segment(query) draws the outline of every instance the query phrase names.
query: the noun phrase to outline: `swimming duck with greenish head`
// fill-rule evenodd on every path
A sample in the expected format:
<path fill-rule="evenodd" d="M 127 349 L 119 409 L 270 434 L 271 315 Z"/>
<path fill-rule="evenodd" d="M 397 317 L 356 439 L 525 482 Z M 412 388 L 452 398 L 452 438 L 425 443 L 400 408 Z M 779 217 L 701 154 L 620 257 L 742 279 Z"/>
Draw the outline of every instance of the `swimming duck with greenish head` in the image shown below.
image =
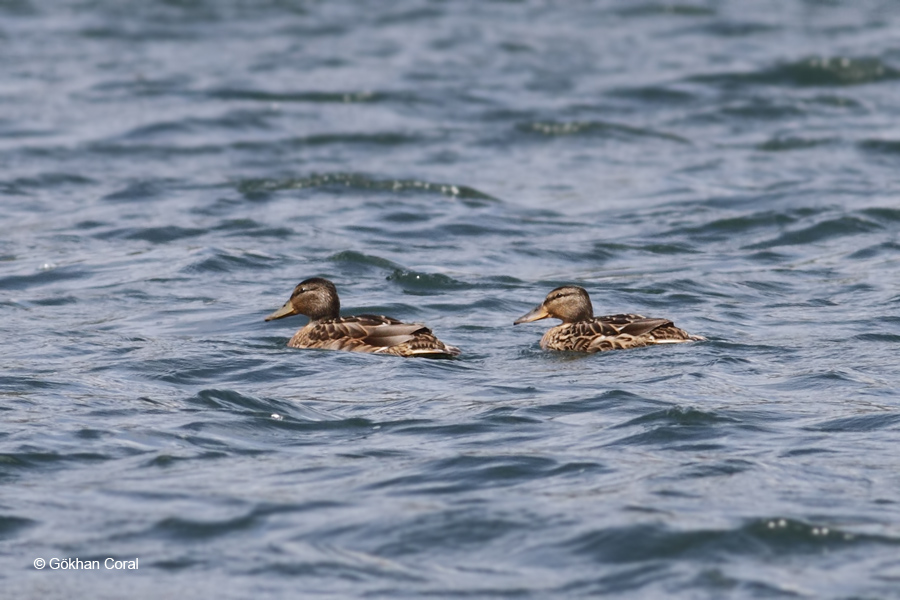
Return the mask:
<path fill-rule="evenodd" d="M 460 355 L 459 348 L 445 344 L 434 335 L 431 330 L 422 324 L 408 324 L 386 316 L 372 315 L 340 316 L 340 304 L 336 288 L 332 282 L 322 278 L 310 278 L 296 286 L 289 300 L 279 309 L 267 316 L 265 320 L 270 321 L 298 314 L 306 315 L 311 320 L 295 333 L 288 343 L 289 348 L 312 348 L 395 355 L 407 357 L 416 356 L 430 358 L 450 358 Z"/>
<path fill-rule="evenodd" d="M 561 319 L 563 323 L 548 330 L 543 336 L 540 343 L 541 347 L 546 350 L 585 352 L 590 353 L 618 349 L 624 349 L 659 344 L 669 344 L 703 340 L 707 338 L 690 334 L 674 325 L 671 320 L 660 318 L 649 318 L 634 314 L 623 314 L 594 317 L 590 297 L 584 288 L 571 285 L 557 288 L 551 291 L 540 305 L 513 322 L 519 324 L 551 317 Z"/>

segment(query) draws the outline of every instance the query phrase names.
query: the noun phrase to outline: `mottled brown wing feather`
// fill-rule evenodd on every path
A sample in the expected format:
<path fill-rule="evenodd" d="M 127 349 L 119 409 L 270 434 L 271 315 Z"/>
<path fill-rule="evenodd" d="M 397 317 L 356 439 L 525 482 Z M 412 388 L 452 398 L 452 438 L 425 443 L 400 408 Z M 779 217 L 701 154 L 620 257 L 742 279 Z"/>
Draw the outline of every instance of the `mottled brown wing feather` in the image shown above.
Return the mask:
<path fill-rule="evenodd" d="M 410 342 L 415 339 L 421 334 L 431 334 L 430 330 L 421 325 L 411 324 L 385 324 L 372 329 L 369 333 L 363 340 L 367 344 L 374 346 L 392 347 Z"/>
<path fill-rule="evenodd" d="M 360 352 L 392 354 L 402 356 L 424 356 L 445 358 L 459 355 L 459 349 L 445 344 L 436 338 L 425 325 L 413 323 L 404 323 L 390 317 L 375 315 L 358 315 L 317 321 L 298 331 L 288 344 L 292 347 L 303 348 L 319 348 Z"/>
<path fill-rule="evenodd" d="M 620 314 L 598 317 L 589 321 L 583 321 L 562 324 L 547 331 L 542 339 L 541 346 L 547 349 L 570 351 L 597 352 L 610 350 L 632 348 L 661 343 L 669 343 L 705 339 L 699 336 L 693 336 L 678 328 L 668 319 L 646 317 L 633 314 Z"/>
<path fill-rule="evenodd" d="M 673 324 L 670 320 L 659 318 L 647 318 L 634 315 L 628 315 L 636 318 L 629 322 L 611 325 L 616 328 L 619 334 L 623 334 L 635 336 L 640 336 L 651 332 L 662 327 L 672 326 Z"/>
<path fill-rule="evenodd" d="M 427 329 L 422 329 L 412 340 L 390 348 L 385 352 L 402 356 L 419 356 L 429 358 L 445 358 L 457 356 L 460 354 L 459 348 L 445 344 L 438 339 Z"/>
<path fill-rule="evenodd" d="M 342 320 L 353 321 L 368 325 L 391 324 L 406 324 L 401 321 L 394 318 L 382 315 L 364 314 L 359 315 L 343 317 Z"/>
<path fill-rule="evenodd" d="M 406 324 L 391 318 L 372 315 L 361 315 L 319 322 L 314 330 L 310 332 L 310 339 L 314 341 L 321 341 L 339 339 L 350 339 L 357 340 L 366 345 L 379 347 L 398 345 L 413 339 L 416 333 L 423 330 L 428 331 L 422 324 Z"/>
<path fill-rule="evenodd" d="M 613 325 L 607 322 L 597 319 L 594 320 L 578 322 L 572 324 L 572 328 L 571 335 L 576 336 L 592 337 L 601 336 L 616 336 L 620 331 Z"/>
<path fill-rule="evenodd" d="M 616 325 L 626 324 L 638 320 L 647 319 L 643 315 L 635 314 L 617 314 L 613 315 L 609 315 L 596 317 L 593 319 L 613 324 L 618 324 Z"/>

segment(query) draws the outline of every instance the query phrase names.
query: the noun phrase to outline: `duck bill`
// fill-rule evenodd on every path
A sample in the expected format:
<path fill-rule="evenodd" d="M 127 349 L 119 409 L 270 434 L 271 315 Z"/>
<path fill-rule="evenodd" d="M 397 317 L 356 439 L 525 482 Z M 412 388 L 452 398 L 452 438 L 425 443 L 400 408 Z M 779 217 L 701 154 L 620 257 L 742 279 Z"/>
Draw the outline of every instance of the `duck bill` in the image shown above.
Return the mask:
<path fill-rule="evenodd" d="M 514 321 L 514 324 L 520 324 L 540 320 L 551 316 L 546 310 L 542 304 L 538 306 L 526 314 Z"/>
<path fill-rule="evenodd" d="M 288 301 L 279 309 L 268 315 L 264 320 L 269 321 L 279 319 L 297 314 L 299 313 L 295 309 L 290 301 Z"/>

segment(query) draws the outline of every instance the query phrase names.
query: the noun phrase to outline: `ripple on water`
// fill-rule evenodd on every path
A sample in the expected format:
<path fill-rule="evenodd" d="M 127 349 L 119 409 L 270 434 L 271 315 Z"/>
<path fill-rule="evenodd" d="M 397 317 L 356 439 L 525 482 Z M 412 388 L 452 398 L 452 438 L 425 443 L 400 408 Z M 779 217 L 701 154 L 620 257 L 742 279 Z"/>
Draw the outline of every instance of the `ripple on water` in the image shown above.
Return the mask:
<path fill-rule="evenodd" d="M 246 100 L 266 102 L 308 103 L 319 104 L 340 104 L 363 103 L 398 102 L 409 103 L 416 102 L 418 97 L 414 93 L 404 92 L 364 91 L 330 92 L 318 91 L 296 92 L 275 92 L 257 89 L 219 88 L 205 92 L 212 98 L 226 100 Z"/>
<path fill-rule="evenodd" d="M 175 241 L 197 237 L 204 235 L 208 230 L 196 228 L 186 228 L 178 226 L 170 225 L 168 226 L 146 227 L 137 227 L 117 229 L 95 234 L 94 237 L 104 240 L 117 239 L 133 240 L 150 242 L 154 244 L 166 244 Z"/>
<path fill-rule="evenodd" d="M 572 474 L 582 474 L 587 471 L 598 473 L 612 470 L 597 462 L 562 462 L 543 456 L 516 454 L 480 454 L 476 455 L 461 455 L 429 461 L 424 469 L 417 469 L 415 473 L 403 474 L 370 484 L 369 489 L 378 490 L 387 489 L 394 493 L 439 494 L 507 487 Z"/>
<path fill-rule="evenodd" d="M 825 57 L 810 57 L 792 62 L 786 62 L 769 68 L 743 73 L 727 73 L 689 77 L 691 81 L 728 87 L 750 85 L 788 85 L 801 87 L 818 86 L 841 86 L 860 85 L 900 79 L 900 72 L 877 58 Z"/>
<path fill-rule="evenodd" d="M 437 544 L 446 552 L 454 554 L 471 550 L 478 550 L 527 526 L 524 521 L 501 515 L 484 515 L 478 508 L 462 508 L 464 509 L 432 511 L 415 517 L 404 523 L 402 529 L 375 526 L 370 528 L 369 533 L 373 540 L 390 540 L 386 543 L 376 543 L 374 549 L 376 555 L 391 558 L 401 558 L 419 554 L 430 554 Z"/>
<path fill-rule="evenodd" d="M 695 17 L 711 17 L 716 15 L 718 11 L 714 8 L 692 4 L 682 3 L 669 3 L 648 2 L 626 7 L 617 8 L 615 12 L 623 17 L 634 18 L 650 18 L 662 16 L 675 16 L 692 18 Z"/>
<path fill-rule="evenodd" d="M 610 96 L 641 101 L 647 103 L 652 103 L 667 106 L 690 103 L 697 99 L 697 95 L 689 91 L 660 85 L 648 85 L 650 86 L 628 87 L 615 88 L 606 93 Z"/>
<path fill-rule="evenodd" d="M 858 144 L 861 149 L 876 154 L 882 154 L 892 156 L 900 154 L 900 140 L 888 139 L 878 138 L 880 139 L 869 139 L 861 140 Z"/>
<path fill-rule="evenodd" d="M 254 252 L 213 248 L 206 248 L 198 254 L 204 258 L 195 259 L 188 265 L 183 268 L 181 272 L 190 273 L 229 273 L 244 270 L 251 270 L 255 271 L 271 269 L 277 266 L 280 261 L 275 257 L 264 255 Z"/>
<path fill-rule="evenodd" d="M 19 534 L 22 530 L 37 524 L 37 522 L 31 519 L 8 515 L 0 515 L 0 540 L 10 539 Z"/>
<path fill-rule="evenodd" d="M 866 333 L 854 336 L 854 339 L 865 342 L 870 342 L 890 344 L 891 348 L 900 342 L 900 335 L 888 333 Z"/>
<path fill-rule="evenodd" d="M 202 520 L 173 517 L 166 518 L 156 523 L 153 528 L 153 534 L 174 541 L 187 541 L 191 542 L 231 535 L 237 532 L 254 528 L 259 525 L 260 519 L 266 515 L 260 515 L 258 510 L 248 514 L 231 518 Z"/>
<path fill-rule="evenodd" d="M 701 225 L 672 230 L 672 235 L 689 235 L 692 239 L 697 238 L 705 240 L 720 240 L 729 239 L 742 234 L 747 234 L 755 231 L 776 228 L 782 228 L 798 220 L 798 216 L 786 211 L 774 211 L 770 210 L 723 218 L 716 218 Z"/>
<path fill-rule="evenodd" d="M 0 278 L 0 289 L 11 290 L 22 290 L 59 283 L 69 280 L 88 278 L 92 273 L 92 269 L 86 269 L 80 266 L 54 266 L 48 265 L 29 275 L 13 275 Z"/>
<path fill-rule="evenodd" d="M 341 430 L 356 431 L 362 428 L 370 428 L 373 424 L 370 420 L 355 417 L 347 418 L 294 399 L 259 398 L 228 389 L 204 389 L 185 401 L 187 406 L 206 410 L 210 409 L 248 416 L 262 418 L 262 421 L 254 421 L 250 427 L 255 430 L 270 428 L 294 430 Z"/>
<path fill-rule="evenodd" d="M 273 113 L 267 109 L 257 110 L 249 110 L 244 109 L 230 111 L 213 118 L 187 118 L 176 121 L 164 121 L 138 126 L 117 137 L 117 140 L 126 141 L 154 139 L 169 140 L 174 136 L 181 135 L 187 136 L 197 133 L 204 133 L 214 129 L 222 129 L 228 131 L 255 129 L 272 129 Z"/>
<path fill-rule="evenodd" d="M 869 233 L 883 229 L 880 225 L 868 219 L 848 215 L 835 218 L 828 219 L 807 227 L 798 230 L 787 232 L 772 239 L 745 246 L 746 249 L 753 250 L 765 249 L 783 246 L 805 245 L 823 242 L 840 237 Z"/>
<path fill-rule="evenodd" d="M 51 190 L 71 186 L 80 187 L 98 184 L 96 180 L 79 173 L 73 173 L 50 171 L 33 176 L 15 178 L 8 181 L 0 182 L 4 193 L 26 195 L 39 190 Z"/>
<path fill-rule="evenodd" d="M 439 292 L 445 290 L 467 289 L 473 286 L 455 279 L 451 276 L 440 273 L 430 273 L 419 271 L 403 269 L 394 269 L 386 279 L 400 285 L 407 293 L 420 293 Z"/>
<path fill-rule="evenodd" d="M 861 213 L 867 217 L 884 224 L 896 223 L 900 222 L 900 209 L 888 207 L 871 207 L 873 208 L 862 209 Z"/>
<path fill-rule="evenodd" d="M 625 390 L 616 389 L 604 392 L 599 395 L 573 400 L 564 400 L 556 403 L 544 404 L 524 409 L 525 414 L 531 414 L 543 417 L 550 417 L 584 413 L 602 413 L 616 409 L 623 409 L 629 412 L 635 412 L 643 415 L 646 410 L 657 409 L 661 406 L 668 406 L 667 403 L 642 396 Z"/>
<path fill-rule="evenodd" d="M 23 475 L 27 471 L 43 471 L 50 467 L 63 468 L 66 464 L 73 465 L 102 462 L 114 458 L 106 454 L 95 452 L 70 452 L 66 453 L 41 451 L 24 449 L 18 452 L 8 452 L 0 455 L 0 477 L 10 477 L 14 475 Z"/>
<path fill-rule="evenodd" d="M 831 138 L 817 138 L 797 136 L 776 136 L 756 146 L 756 149 L 767 152 L 780 152 L 809 149 L 830 144 L 836 144 L 838 140 Z"/>
<path fill-rule="evenodd" d="M 286 227 L 273 227 L 249 218 L 241 219 L 226 219 L 220 222 L 213 230 L 225 233 L 230 237 L 241 238 L 245 237 L 254 238 L 272 238 L 285 240 L 290 238 L 298 233 L 294 229 Z"/>
<path fill-rule="evenodd" d="M 363 270 L 368 270 L 369 267 L 376 267 L 380 269 L 395 271 L 400 269 L 399 265 L 387 259 L 374 255 L 366 254 L 351 250 L 345 250 L 328 257 L 328 260 L 339 264 L 348 265 L 352 268 L 356 269 L 357 267 Z"/>
<path fill-rule="evenodd" d="M 632 138 L 650 137 L 682 144 L 690 144 L 689 140 L 671 133 L 657 131 L 652 129 L 599 121 L 570 122 L 528 122 L 517 125 L 517 129 L 521 132 L 550 137 L 583 136 L 607 137 L 612 139 L 625 140 Z"/>
<path fill-rule="evenodd" d="M 400 193 L 409 192 L 438 194 L 458 198 L 473 206 L 484 206 L 489 202 L 498 202 L 495 198 L 468 186 L 452 184 L 434 183 L 419 180 L 379 179 L 356 173 L 329 173 L 291 179 L 248 179 L 238 183 L 238 190 L 247 197 L 254 198 L 264 197 L 274 192 L 297 189 L 330 188 L 357 190 L 371 192 L 383 192 Z"/>
<path fill-rule="evenodd" d="M 895 430 L 900 429 L 900 414 L 892 412 L 879 412 L 876 413 L 851 417 L 844 417 L 836 419 L 831 419 L 816 425 L 810 427 L 810 429 L 818 431 L 835 432 L 865 432 L 883 430 L 881 429 Z"/>
<path fill-rule="evenodd" d="M 731 529 L 698 529 L 679 531 L 662 525 L 644 524 L 626 527 L 611 527 L 580 535 L 562 544 L 561 549 L 572 553 L 588 555 L 603 563 L 624 563 L 671 559 L 675 556 L 697 561 L 719 561 L 725 555 L 752 555 L 762 557 L 845 551 L 864 545 L 877 544 L 889 546 L 900 546 L 900 539 L 885 535 L 870 535 L 853 533 L 829 526 L 814 525 L 802 521 L 783 518 L 757 518 Z"/>
<path fill-rule="evenodd" d="M 645 430 L 639 433 L 628 435 L 613 441 L 611 445 L 621 446 L 640 445 L 658 445 L 677 450 L 695 450 L 701 448 L 709 449 L 721 447 L 717 444 L 710 444 L 705 441 L 724 437 L 734 429 L 742 426 L 742 422 L 735 418 L 710 411 L 705 411 L 689 407 L 673 407 L 659 411 L 655 411 L 616 425 L 616 429 L 639 427 Z M 697 442 L 705 442 L 699 447 Z"/>
<path fill-rule="evenodd" d="M 121 201 L 134 201 L 147 200 L 160 197 L 167 191 L 167 183 L 159 180 L 146 179 L 133 181 L 129 183 L 124 187 L 114 192 L 104 195 L 103 200 L 116 202 Z"/>

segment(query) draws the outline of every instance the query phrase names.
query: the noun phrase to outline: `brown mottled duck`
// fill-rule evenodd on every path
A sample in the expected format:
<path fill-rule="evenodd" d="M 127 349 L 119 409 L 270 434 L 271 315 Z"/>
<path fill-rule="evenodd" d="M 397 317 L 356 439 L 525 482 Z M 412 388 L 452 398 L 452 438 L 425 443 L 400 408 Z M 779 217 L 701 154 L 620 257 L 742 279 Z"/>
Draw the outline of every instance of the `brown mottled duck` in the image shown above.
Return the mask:
<path fill-rule="evenodd" d="M 441 341 L 423 324 L 407 324 L 390 317 L 374 315 L 340 316 L 340 304 L 336 289 L 332 282 L 322 278 L 310 278 L 296 286 L 290 298 L 282 307 L 264 318 L 269 321 L 299 314 L 308 316 L 310 321 L 295 333 L 288 343 L 289 348 L 312 348 L 395 355 L 404 357 L 449 358 L 460 354 L 459 348 L 445 344 Z"/>
<path fill-rule="evenodd" d="M 650 318 L 633 314 L 623 314 L 594 317 L 591 301 L 586 290 L 578 286 L 562 286 L 551 291 L 539 306 L 516 320 L 514 324 L 526 323 L 550 317 L 561 319 L 563 323 L 553 327 L 544 334 L 539 345 L 546 350 L 585 352 L 590 353 L 611 350 L 632 348 L 658 344 L 666 344 L 705 340 L 700 336 L 692 335 L 674 325 L 672 321 L 662 318 Z"/>

